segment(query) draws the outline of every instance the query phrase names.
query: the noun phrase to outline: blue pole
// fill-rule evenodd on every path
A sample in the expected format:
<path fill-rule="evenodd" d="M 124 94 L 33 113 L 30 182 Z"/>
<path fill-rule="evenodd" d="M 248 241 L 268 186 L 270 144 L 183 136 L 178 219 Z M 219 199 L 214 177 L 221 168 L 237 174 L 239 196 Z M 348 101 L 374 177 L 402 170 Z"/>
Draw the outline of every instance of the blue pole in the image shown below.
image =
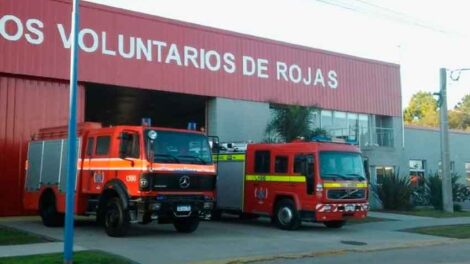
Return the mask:
<path fill-rule="evenodd" d="M 75 181 L 77 174 L 77 126 L 76 122 L 77 94 L 77 83 L 78 61 L 78 39 L 79 17 L 79 0 L 73 0 L 72 22 L 71 33 L 71 55 L 70 84 L 69 107 L 68 145 L 68 149 L 67 162 L 68 166 L 67 170 L 66 191 L 65 231 L 64 234 L 64 263 L 69 264 L 73 263 L 73 248 L 74 226 L 75 185 Z"/>

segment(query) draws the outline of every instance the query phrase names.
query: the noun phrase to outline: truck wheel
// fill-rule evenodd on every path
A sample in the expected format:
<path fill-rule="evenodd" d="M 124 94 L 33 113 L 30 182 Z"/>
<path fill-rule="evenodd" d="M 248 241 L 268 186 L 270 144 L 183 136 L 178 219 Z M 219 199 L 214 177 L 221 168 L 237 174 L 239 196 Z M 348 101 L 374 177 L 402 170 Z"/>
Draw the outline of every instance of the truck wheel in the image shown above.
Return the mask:
<path fill-rule="evenodd" d="M 340 228 L 345 225 L 346 221 L 326 221 L 328 222 L 324 222 L 324 225 L 329 228 Z"/>
<path fill-rule="evenodd" d="M 280 229 L 289 230 L 295 230 L 300 226 L 301 222 L 299 214 L 292 199 L 283 199 L 276 203 L 275 212 L 273 217 L 274 222 Z"/>
<path fill-rule="evenodd" d="M 181 233 L 191 233 L 195 231 L 198 228 L 199 224 L 199 218 L 197 217 L 189 217 L 187 218 L 176 218 L 173 223 L 176 230 Z"/>
<path fill-rule="evenodd" d="M 129 228 L 130 224 L 128 211 L 124 209 L 121 200 L 117 197 L 113 197 L 108 200 L 105 211 L 104 216 L 104 222 L 105 230 L 108 235 L 112 237 L 117 237 L 124 236 L 127 232 Z"/>
<path fill-rule="evenodd" d="M 45 192 L 41 197 L 39 207 L 39 213 L 41 217 L 43 224 L 48 227 L 59 227 L 64 225 L 64 214 L 58 212 L 56 208 L 56 202 L 54 194 L 51 192 Z"/>

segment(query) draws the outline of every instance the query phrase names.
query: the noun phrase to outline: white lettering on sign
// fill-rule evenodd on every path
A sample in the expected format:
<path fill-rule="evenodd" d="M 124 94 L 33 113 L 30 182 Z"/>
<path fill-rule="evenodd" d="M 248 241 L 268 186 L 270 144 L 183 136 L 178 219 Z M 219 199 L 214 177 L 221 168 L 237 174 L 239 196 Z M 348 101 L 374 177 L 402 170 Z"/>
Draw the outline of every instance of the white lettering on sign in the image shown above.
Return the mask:
<path fill-rule="evenodd" d="M 87 28 L 85 28 L 81 30 L 80 29 L 78 42 L 81 49 L 86 52 L 90 53 L 94 52 L 98 50 L 99 44 L 98 36 L 96 32 L 91 29 Z M 86 44 L 85 39 L 88 35 L 87 42 Z"/>
<path fill-rule="evenodd" d="M 44 26 L 43 22 L 37 19 L 32 18 L 26 20 L 26 26 L 24 26 L 22 21 L 17 17 L 13 15 L 6 15 L 0 18 L 0 36 L 7 40 L 12 41 L 18 41 L 24 36 L 27 42 L 34 45 L 39 45 L 43 43 L 44 39 L 44 35 L 41 30 Z M 6 29 L 10 25 L 10 30 Z"/>
<path fill-rule="evenodd" d="M 100 53 L 107 56 L 116 56 L 126 59 L 155 63 L 159 63 L 214 72 L 223 72 L 227 74 L 240 74 L 247 78 L 269 79 L 271 74 L 275 75 L 275 80 L 309 87 L 327 87 L 336 90 L 339 86 L 338 73 L 333 69 L 326 69 L 319 67 L 314 67 L 315 62 L 305 62 L 301 64 L 290 61 L 289 63 L 279 60 L 273 60 L 273 70 L 269 70 L 272 66 L 270 61 L 265 58 L 249 56 L 228 51 L 223 51 L 207 48 L 202 48 L 156 39 L 152 39 L 120 33 L 113 35 L 105 31 L 98 31 L 90 27 L 79 30 L 78 41 L 79 49 L 87 53 Z M 0 41 L 18 42 L 23 40 L 32 45 L 42 45 L 46 38 L 43 29 L 47 26 L 40 20 L 35 18 L 23 19 L 11 14 L 0 15 Z M 59 41 L 64 49 L 70 49 L 71 45 L 70 31 L 59 22 L 55 25 L 60 39 L 54 41 Z"/>

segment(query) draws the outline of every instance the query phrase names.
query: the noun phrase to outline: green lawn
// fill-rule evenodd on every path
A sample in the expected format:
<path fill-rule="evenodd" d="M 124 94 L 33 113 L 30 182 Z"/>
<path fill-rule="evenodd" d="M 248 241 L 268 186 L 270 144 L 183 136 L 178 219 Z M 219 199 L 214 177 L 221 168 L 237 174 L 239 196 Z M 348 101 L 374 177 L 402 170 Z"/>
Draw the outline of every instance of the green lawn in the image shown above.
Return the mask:
<path fill-rule="evenodd" d="M 417 228 L 405 230 L 405 231 L 410 232 L 429 235 L 440 236 L 446 237 L 453 238 L 465 239 L 470 238 L 470 224 L 464 224 L 462 225 L 455 225 L 441 226 L 437 226 Z"/>
<path fill-rule="evenodd" d="M 369 217 L 369 216 L 364 219 L 354 219 L 348 220 L 347 224 L 359 224 L 373 222 L 390 221 L 389 219 L 386 219 L 374 217 Z"/>
<path fill-rule="evenodd" d="M 0 246 L 4 245 L 28 244 L 33 243 L 47 242 L 51 240 L 49 240 L 45 238 L 21 231 L 15 229 L 2 226 L 0 226 Z"/>
<path fill-rule="evenodd" d="M 415 209 L 408 211 L 381 211 L 379 212 L 388 213 L 392 213 L 410 215 L 428 217 L 440 218 L 461 217 L 470 217 L 470 211 L 468 211 L 454 212 L 453 214 L 431 208 L 418 208 L 420 209 Z"/>
<path fill-rule="evenodd" d="M 91 264 L 89 263 L 98 264 L 131 264 L 136 262 L 122 258 L 118 256 L 99 251 L 82 251 L 74 253 L 73 260 L 73 264 Z M 14 257 L 0 258 L 0 263 L 5 264 L 63 264 L 63 253 L 57 253 L 55 254 L 34 255 L 28 256 Z"/>

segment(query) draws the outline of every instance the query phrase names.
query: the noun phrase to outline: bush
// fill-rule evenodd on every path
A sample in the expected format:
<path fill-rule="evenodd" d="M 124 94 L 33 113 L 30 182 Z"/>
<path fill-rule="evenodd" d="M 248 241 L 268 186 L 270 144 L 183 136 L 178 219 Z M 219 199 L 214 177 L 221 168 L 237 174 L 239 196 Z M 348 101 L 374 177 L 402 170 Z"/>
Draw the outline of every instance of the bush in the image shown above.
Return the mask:
<path fill-rule="evenodd" d="M 430 202 L 433 207 L 437 210 L 443 210 L 442 187 L 442 179 L 437 173 L 433 175 L 428 177 L 426 181 L 426 187 L 430 197 Z M 462 202 L 466 200 L 470 200 L 470 192 L 469 188 L 465 185 L 458 182 L 460 178 L 460 176 L 456 174 L 452 174 L 452 190 L 453 200 L 456 202 Z"/>
<path fill-rule="evenodd" d="M 396 173 L 388 177 L 384 177 L 382 185 L 379 187 L 378 192 L 379 198 L 382 200 L 383 208 L 389 210 L 409 210 L 413 208 L 411 201 L 411 196 L 413 192 L 413 188 L 411 185 L 408 177 L 400 177 L 398 173 Z"/>

